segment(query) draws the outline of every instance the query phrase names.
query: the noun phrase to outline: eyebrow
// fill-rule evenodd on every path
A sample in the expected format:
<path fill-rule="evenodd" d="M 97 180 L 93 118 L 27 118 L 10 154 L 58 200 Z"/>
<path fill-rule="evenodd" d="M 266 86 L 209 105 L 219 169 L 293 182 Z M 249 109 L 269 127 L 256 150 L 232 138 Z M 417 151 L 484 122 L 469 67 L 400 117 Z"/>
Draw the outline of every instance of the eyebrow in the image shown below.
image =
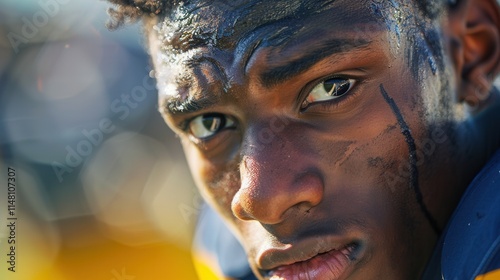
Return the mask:
<path fill-rule="evenodd" d="M 187 98 L 183 98 L 176 96 L 166 99 L 160 104 L 160 109 L 163 114 L 167 112 L 172 115 L 179 115 L 190 114 L 213 106 L 220 101 L 220 94 L 213 93 L 212 91 L 203 91 L 201 94 L 202 98 L 195 98 L 189 95 Z"/>
<path fill-rule="evenodd" d="M 269 70 L 265 72 L 259 77 L 264 87 L 269 88 L 275 85 L 279 84 L 304 72 L 323 59 L 334 54 L 339 54 L 366 47 L 371 41 L 364 39 L 344 39 L 334 38 L 322 43 L 321 46 L 313 50 L 308 54 L 303 56 L 284 65 Z M 196 98 L 190 95 L 186 97 L 175 96 L 163 101 L 160 107 L 163 113 L 168 113 L 172 115 L 177 115 L 192 114 L 215 105 L 219 102 L 223 93 L 219 92 L 217 93 L 207 90 L 202 90 L 200 98 Z"/>
<path fill-rule="evenodd" d="M 322 43 L 320 47 L 311 51 L 306 55 L 284 65 L 269 70 L 263 73 L 260 77 L 260 79 L 264 87 L 269 88 L 285 81 L 306 71 L 321 60 L 331 55 L 343 53 L 366 47 L 372 42 L 365 39 L 344 39 L 334 38 Z"/>
<path fill-rule="evenodd" d="M 208 82 L 198 66 L 205 64 L 210 65 L 215 72 L 214 76 L 218 77 L 222 83 L 222 92 L 218 91 L 209 90 L 206 88 L 202 88 L 200 93 L 199 93 L 194 96 L 188 93 L 184 96 L 180 95 L 175 95 L 165 99 L 161 102 L 160 111 L 163 113 L 168 113 L 172 115 L 190 114 L 212 106 L 218 103 L 223 94 L 227 92 L 228 85 L 227 84 L 228 79 L 223 70 L 221 65 L 213 58 L 201 56 L 189 60 L 187 64 L 191 66 L 193 70 L 193 75 L 202 80 L 206 85 Z"/>

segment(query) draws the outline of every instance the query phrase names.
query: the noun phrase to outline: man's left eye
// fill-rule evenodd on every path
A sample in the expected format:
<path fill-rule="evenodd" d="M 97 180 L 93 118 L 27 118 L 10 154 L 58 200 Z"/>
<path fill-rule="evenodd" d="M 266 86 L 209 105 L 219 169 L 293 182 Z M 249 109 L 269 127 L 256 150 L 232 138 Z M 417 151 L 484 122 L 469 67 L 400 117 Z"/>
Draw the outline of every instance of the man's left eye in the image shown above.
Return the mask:
<path fill-rule="evenodd" d="M 354 84 L 355 80 L 354 79 L 336 78 L 330 78 L 318 84 L 310 91 L 308 96 L 304 101 L 302 105 L 303 108 L 312 103 L 331 100 L 339 98 L 347 94 Z"/>

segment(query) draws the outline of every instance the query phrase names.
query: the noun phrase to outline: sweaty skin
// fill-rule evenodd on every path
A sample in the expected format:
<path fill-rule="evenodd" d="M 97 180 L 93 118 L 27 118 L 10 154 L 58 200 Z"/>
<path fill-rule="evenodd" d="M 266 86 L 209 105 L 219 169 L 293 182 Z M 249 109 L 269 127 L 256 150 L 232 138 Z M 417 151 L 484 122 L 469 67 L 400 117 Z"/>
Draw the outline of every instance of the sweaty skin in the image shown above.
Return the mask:
<path fill-rule="evenodd" d="M 485 159 L 466 169 L 459 156 L 475 150 L 466 136 L 463 110 L 454 105 L 454 85 L 451 78 L 452 60 L 442 56 L 447 47 L 433 40 L 440 36 L 439 24 L 419 21 L 417 8 L 408 2 L 390 1 L 338 1 L 212 1 L 211 5 L 183 6 L 174 13 L 172 24 L 157 23 L 148 38 L 159 86 L 161 108 L 170 127 L 179 134 L 195 180 L 203 196 L 224 218 L 245 248 L 252 269 L 259 278 L 281 277 L 288 279 L 418 279 L 447 220 L 466 186 Z"/>

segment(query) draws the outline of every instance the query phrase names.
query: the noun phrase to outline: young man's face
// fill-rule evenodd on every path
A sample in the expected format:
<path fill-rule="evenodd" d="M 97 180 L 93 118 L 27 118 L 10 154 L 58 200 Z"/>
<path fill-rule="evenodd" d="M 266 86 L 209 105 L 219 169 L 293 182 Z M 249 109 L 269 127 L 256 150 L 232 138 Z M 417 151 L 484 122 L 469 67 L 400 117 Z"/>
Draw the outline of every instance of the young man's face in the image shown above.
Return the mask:
<path fill-rule="evenodd" d="M 396 5 L 394 1 L 337 1 L 307 6 L 307 1 L 266 1 L 235 11 L 228 4 L 206 8 L 198 9 L 191 23 L 190 31 L 217 30 L 217 35 L 205 36 L 206 45 L 189 51 L 182 50 L 182 40 L 197 43 L 196 39 L 176 38 L 181 50 L 174 55 L 159 55 L 173 50 L 162 50 L 155 34 L 150 41 L 160 88 L 160 96 L 168 124 L 179 134 L 193 174 L 203 196 L 224 217 L 244 246 L 254 272 L 261 278 L 277 276 L 287 279 L 410 279 L 420 276 L 438 236 L 458 198 L 453 189 L 459 185 L 450 154 L 454 136 L 451 124 L 455 119 L 445 78 L 449 59 L 440 56 L 439 43 L 429 41 L 426 32 L 417 28 L 418 11 L 408 3 Z"/>

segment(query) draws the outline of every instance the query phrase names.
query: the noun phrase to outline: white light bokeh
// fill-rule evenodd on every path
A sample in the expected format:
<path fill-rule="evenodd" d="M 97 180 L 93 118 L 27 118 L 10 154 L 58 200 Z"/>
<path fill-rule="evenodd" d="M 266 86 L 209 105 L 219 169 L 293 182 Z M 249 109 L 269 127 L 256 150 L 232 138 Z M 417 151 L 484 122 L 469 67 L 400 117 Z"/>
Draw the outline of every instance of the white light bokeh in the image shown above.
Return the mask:
<path fill-rule="evenodd" d="M 108 227 L 107 232 L 110 236 L 120 242 L 131 245 L 138 245 L 158 241 L 152 238 L 156 233 L 160 236 L 173 238 L 188 245 L 191 236 L 189 222 L 184 220 L 178 208 L 180 203 L 192 203 L 194 192 L 190 191 L 193 187 L 190 183 L 190 175 L 182 164 L 178 165 L 177 160 L 171 156 L 166 147 L 156 140 L 146 136 L 134 133 L 124 132 L 107 140 L 92 159 L 88 161 L 82 176 L 85 192 L 90 206 L 95 215 L 102 223 Z M 159 235 L 158 228 L 167 236 Z M 142 235 L 149 238 L 138 238 Z"/>

